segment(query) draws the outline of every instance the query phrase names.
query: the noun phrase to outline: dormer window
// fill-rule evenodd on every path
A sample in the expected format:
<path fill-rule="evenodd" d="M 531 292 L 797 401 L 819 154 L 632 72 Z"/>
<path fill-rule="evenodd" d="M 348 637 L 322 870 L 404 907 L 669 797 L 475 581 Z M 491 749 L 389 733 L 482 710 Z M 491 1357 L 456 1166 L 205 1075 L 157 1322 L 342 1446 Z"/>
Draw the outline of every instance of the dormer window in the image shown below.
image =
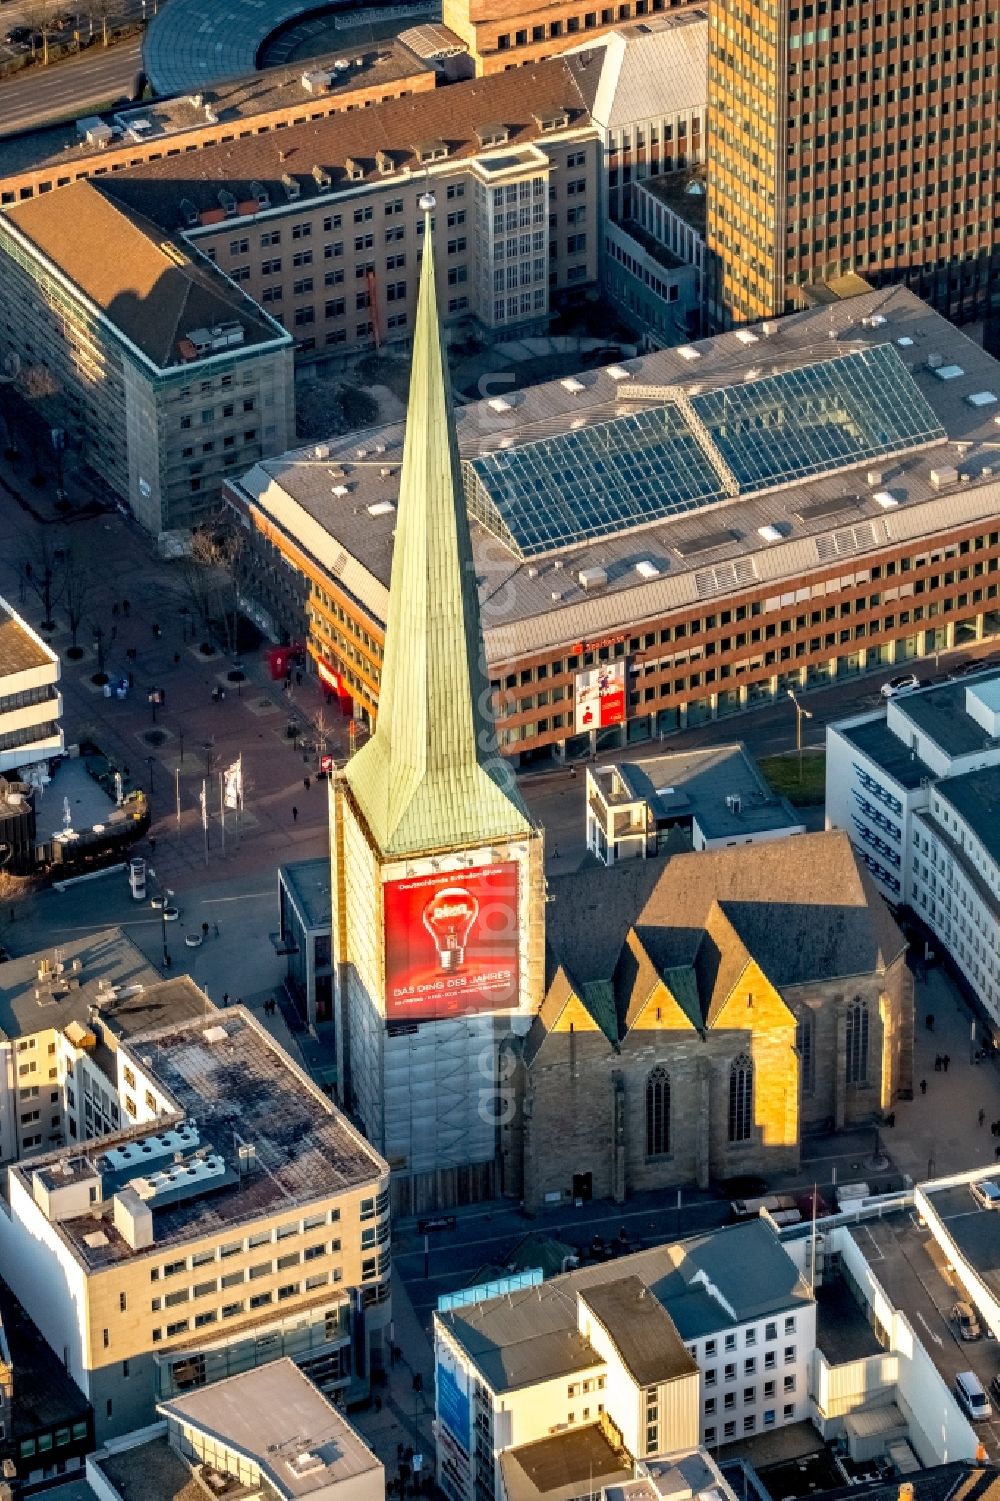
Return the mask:
<path fill-rule="evenodd" d="M 416 157 L 421 164 L 427 164 L 448 158 L 448 148 L 445 142 L 441 140 L 431 140 L 415 145 L 414 150 Z"/>
<path fill-rule="evenodd" d="M 301 186 L 298 180 L 289 173 L 283 173 L 281 179 L 282 184 L 284 187 L 289 201 L 294 201 L 298 200 L 301 194 Z"/>
<path fill-rule="evenodd" d="M 376 154 L 376 166 L 379 173 L 386 176 L 395 170 L 395 165 L 392 156 L 383 150 L 379 150 Z"/>
<path fill-rule="evenodd" d="M 354 158 L 348 157 L 345 163 L 345 170 L 348 178 L 352 181 L 358 181 L 363 179 L 365 175 L 365 170 L 363 164 Z"/>
<path fill-rule="evenodd" d="M 312 175 L 318 187 L 323 188 L 329 188 L 332 184 L 332 178 L 330 173 L 324 168 L 319 165 L 314 165 L 312 169 Z"/>
<path fill-rule="evenodd" d="M 504 124 L 493 123 L 478 127 L 476 133 L 482 147 L 488 147 L 502 145 L 508 141 L 510 133 L 508 128 Z"/>
<path fill-rule="evenodd" d="M 566 128 L 569 124 L 569 113 L 565 110 L 559 110 L 541 114 L 537 114 L 534 117 L 541 133 L 549 133 Z"/>

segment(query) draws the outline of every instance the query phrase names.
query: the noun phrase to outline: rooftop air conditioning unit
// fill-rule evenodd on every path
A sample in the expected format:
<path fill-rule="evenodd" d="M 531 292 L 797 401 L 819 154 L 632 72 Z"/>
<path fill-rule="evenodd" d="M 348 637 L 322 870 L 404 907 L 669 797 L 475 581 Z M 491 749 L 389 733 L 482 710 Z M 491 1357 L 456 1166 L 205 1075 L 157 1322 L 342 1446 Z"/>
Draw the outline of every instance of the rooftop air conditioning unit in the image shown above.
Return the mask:
<path fill-rule="evenodd" d="M 608 575 L 606 569 L 599 567 L 593 566 L 579 569 L 577 577 L 580 585 L 584 590 L 590 590 L 601 587 L 606 586 L 608 582 Z"/>

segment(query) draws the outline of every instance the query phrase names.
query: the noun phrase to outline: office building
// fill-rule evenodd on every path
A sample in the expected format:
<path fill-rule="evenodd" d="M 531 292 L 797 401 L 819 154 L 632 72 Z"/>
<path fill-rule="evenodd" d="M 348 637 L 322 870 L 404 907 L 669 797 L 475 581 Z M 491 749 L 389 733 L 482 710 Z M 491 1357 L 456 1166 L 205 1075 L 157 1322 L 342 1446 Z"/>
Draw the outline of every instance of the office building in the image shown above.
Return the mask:
<path fill-rule="evenodd" d="M 286 447 L 294 432 L 292 341 L 287 332 L 199 253 L 183 248 L 142 216 L 124 212 L 92 178 L 17 204 L 0 214 L 0 328 L 6 347 L 20 358 L 23 368 L 43 366 L 50 378 L 49 417 L 66 432 L 66 445 L 99 473 L 112 492 L 128 503 L 140 523 L 155 536 L 188 529 L 219 506 L 223 477 Z"/>
<path fill-rule="evenodd" d="M 623 0 L 613 5 L 586 9 L 574 0 L 558 0 L 547 4 L 540 0 L 525 4 L 523 0 L 492 0 L 444 0 L 441 13 L 445 29 L 452 34 L 456 45 L 466 49 L 478 76 L 510 71 L 566 51 L 581 38 L 592 38 L 633 20 L 646 23 L 678 5 L 684 0 Z"/>
<path fill-rule="evenodd" d="M 533 1446 L 556 1438 L 566 1446 L 605 1447 L 604 1461 L 628 1475 L 634 1462 L 722 1444 L 805 1419 L 809 1411 L 808 1376 L 816 1342 L 814 1300 L 796 1265 L 767 1225 L 757 1222 L 623 1256 L 614 1263 L 586 1266 L 537 1285 L 434 1314 L 439 1482 L 452 1501 L 482 1501 L 505 1494 L 498 1478 L 524 1468 Z"/>
<path fill-rule="evenodd" d="M 1000 930 L 995 911 L 1000 882 L 1000 851 L 994 833 L 1000 788 L 1000 681 L 994 666 L 949 682 L 896 696 L 882 710 L 851 717 L 827 728 L 827 825 L 845 829 L 889 902 L 909 906 L 961 971 L 992 1026 L 1000 1028 Z"/>
<path fill-rule="evenodd" d="M 0 1259 L 12 1288 L 93 1408 L 98 1443 L 152 1422 L 155 1403 L 283 1355 L 291 1356 L 325 1392 L 367 1393 L 373 1363 L 379 1364 L 391 1312 L 387 1164 L 243 1008 L 192 1016 L 170 994 L 131 990 L 64 1034 L 103 1082 L 119 1120 L 105 1134 L 10 1166 L 7 1211 L 0 1219 Z M 125 1030 L 119 1006 L 132 1021 Z"/>
<path fill-rule="evenodd" d="M 375 733 L 330 783 L 334 992 L 341 1096 L 392 1167 L 395 1202 L 411 1213 L 446 1202 L 494 1197 L 499 1191 L 495 1096 L 499 1053 L 506 1037 L 526 1030 L 542 996 L 542 837 L 528 816 L 509 769 L 497 752 L 485 673 L 478 601 L 437 302 L 435 258 L 423 259 L 398 501 L 397 536 L 388 602 L 380 713 Z M 433 195 L 424 197 L 425 244 L 432 234 Z"/>
<path fill-rule="evenodd" d="M 79 1044 L 87 1035 L 87 1024 L 95 1007 L 112 1016 L 122 1035 L 156 1017 L 209 1015 L 215 1008 L 187 976 L 165 982 L 121 929 L 106 929 L 47 950 L 9 958 L 0 973 L 0 1162 L 19 1160 L 62 1145 L 88 1140 L 123 1125 L 122 1107 L 114 1082 L 94 1061 L 91 1052 Z"/>
<path fill-rule="evenodd" d="M 724 0 L 712 10 L 708 65 L 708 245 L 715 273 L 709 312 L 717 327 L 773 317 L 800 305 L 803 286 L 857 274 L 876 287 L 901 281 L 955 321 L 983 317 L 990 305 L 1000 257 L 1000 216 L 997 212 L 997 116 L 994 54 L 1000 41 L 1000 15 L 981 0 L 967 6 L 940 0 L 924 5 L 857 11 L 849 5 L 822 9 L 775 0 L 763 7 L 752 0 Z"/>
<path fill-rule="evenodd" d="M 606 865 L 630 859 L 644 859 L 686 848 L 709 849 L 766 841 L 805 831 L 788 802 L 771 791 L 742 742 L 691 751 L 681 751 L 641 760 L 586 767 L 585 810 L 587 848 Z"/>
<path fill-rule="evenodd" d="M 93 1448 L 93 1415 L 89 1402 L 66 1372 L 58 1355 L 50 1348 L 6 1283 L 0 1280 L 0 1463 L 4 1479 L 26 1487 L 82 1471 L 86 1453 Z"/>
<path fill-rule="evenodd" d="M 65 747 L 61 726 L 62 698 L 58 688 L 61 666 L 58 656 L 4 599 L 0 599 L 0 774 L 10 775 L 60 755 Z"/>
<path fill-rule="evenodd" d="M 1000 633 L 1000 504 L 994 444 L 1000 368 L 979 348 L 900 287 L 785 318 L 464 406 L 455 420 L 500 746 L 521 762 L 584 756 L 774 702 L 796 693 L 914 661 Z M 323 679 L 349 694 L 359 715 L 375 720 L 404 429 L 397 423 L 342 437 L 258 466 L 227 491 L 253 528 L 246 592 L 291 640 L 302 639 Z M 287 583 L 295 576 L 309 585 L 305 620 Z"/>
<path fill-rule="evenodd" d="M 144 100 L 141 104 L 0 138 L 0 206 L 6 207 L 83 179 L 106 176 L 150 161 L 202 151 L 355 110 L 370 108 L 388 99 L 433 91 L 437 81 L 435 69 L 423 63 L 401 42 L 387 38 L 376 45 L 350 51 L 350 57 L 320 56 L 309 60 L 301 70 L 283 65 L 202 87 L 196 93 Z"/>
<path fill-rule="evenodd" d="M 279 905 L 279 928 L 276 946 L 288 959 L 286 983 L 308 1025 L 329 1021 L 333 1018 L 330 870 L 329 858 L 319 857 L 282 865 L 278 871 Z"/>
<path fill-rule="evenodd" d="M 510 1102 L 501 1138 L 505 1188 L 534 1209 L 593 1197 L 624 1202 L 636 1192 L 797 1170 L 805 1134 L 870 1124 L 912 1085 L 913 998 L 904 940 L 845 834 L 828 832 L 672 855 L 668 860 L 631 860 L 550 878 L 544 912 L 547 964 L 545 998 L 522 1043 L 511 1046 L 505 1074 Z"/>

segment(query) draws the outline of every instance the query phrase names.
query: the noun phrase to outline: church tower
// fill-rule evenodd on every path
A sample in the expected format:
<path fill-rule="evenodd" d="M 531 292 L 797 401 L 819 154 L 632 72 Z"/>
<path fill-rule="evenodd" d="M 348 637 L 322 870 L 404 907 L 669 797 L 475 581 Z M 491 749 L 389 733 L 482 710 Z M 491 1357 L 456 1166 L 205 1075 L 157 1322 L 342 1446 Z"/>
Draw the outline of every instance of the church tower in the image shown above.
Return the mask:
<path fill-rule="evenodd" d="M 505 1039 L 524 1033 L 540 1004 L 544 980 L 543 844 L 497 745 L 481 628 L 478 595 L 437 303 L 432 231 L 433 195 L 424 196 L 425 230 L 377 723 L 374 735 L 331 783 L 332 910 L 340 1097 L 393 1168 L 394 1203 L 402 1214 L 494 1197 L 506 1186 L 499 1150 L 500 1128 L 510 1124 L 514 1106 L 505 1084 Z"/>

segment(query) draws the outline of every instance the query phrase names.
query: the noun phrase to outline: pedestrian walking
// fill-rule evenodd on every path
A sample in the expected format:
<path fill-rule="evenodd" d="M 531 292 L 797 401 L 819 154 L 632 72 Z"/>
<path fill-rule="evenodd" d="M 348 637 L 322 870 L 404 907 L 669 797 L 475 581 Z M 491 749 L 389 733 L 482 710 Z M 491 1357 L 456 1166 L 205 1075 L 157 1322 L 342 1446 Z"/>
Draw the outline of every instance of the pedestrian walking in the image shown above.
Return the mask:
<path fill-rule="evenodd" d="M 135 680 L 133 671 L 129 670 L 128 675 L 128 685 L 130 689 L 134 687 Z"/>
<path fill-rule="evenodd" d="M 298 811 L 297 806 L 293 805 L 291 811 L 292 813 L 293 823 L 297 822 L 298 815 Z"/>
<path fill-rule="evenodd" d="M 304 789 L 308 792 L 310 788 L 311 784 L 311 779 L 307 774 L 303 779 Z"/>
<path fill-rule="evenodd" d="M 229 1002 L 229 992 L 224 992 L 222 999 L 222 1005 L 227 1006 Z"/>
<path fill-rule="evenodd" d="M 119 617 L 120 612 L 120 608 L 118 602 L 114 602 L 112 606 L 112 617 L 116 619 Z"/>
<path fill-rule="evenodd" d="M 947 1073 L 950 1063 L 950 1055 L 944 1054 L 942 1057 L 942 1064 L 943 1070 Z"/>
<path fill-rule="evenodd" d="M 303 680 L 303 674 L 301 670 L 296 670 L 296 684 L 301 687 Z"/>
<path fill-rule="evenodd" d="M 207 938 L 209 931 L 209 925 L 207 921 L 202 921 L 201 928 L 203 939 Z"/>
<path fill-rule="evenodd" d="M 117 625 L 112 625 L 110 632 L 110 640 L 113 641 L 117 638 Z"/>
<path fill-rule="evenodd" d="M 926 1079 L 921 1079 L 919 1083 L 920 1091 L 922 1095 L 926 1095 L 927 1089 L 927 1083 Z"/>
<path fill-rule="evenodd" d="M 175 651 L 173 659 L 175 666 L 179 665 L 181 660 L 180 653 Z"/>
<path fill-rule="evenodd" d="M 220 937 L 220 932 L 219 925 L 216 920 L 213 924 L 214 937 L 217 939 Z"/>
<path fill-rule="evenodd" d="M 128 618 L 130 614 L 130 603 L 128 599 L 124 599 L 121 606 L 123 615 Z"/>
<path fill-rule="evenodd" d="M 980 1107 L 978 1114 L 978 1123 L 980 1127 L 984 1127 L 986 1113 L 984 1108 Z"/>
<path fill-rule="evenodd" d="M 926 1030 L 933 1032 L 934 1028 L 934 1015 L 931 1013 L 927 1013 L 925 1020 Z"/>
<path fill-rule="evenodd" d="M 934 1063 L 934 1068 L 935 1072 L 942 1072 L 942 1058 L 940 1054 L 935 1056 Z"/>
<path fill-rule="evenodd" d="M 162 630 L 158 623 L 154 623 L 152 626 L 152 631 L 155 639 L 159 639 L 162 635 Z"/>

